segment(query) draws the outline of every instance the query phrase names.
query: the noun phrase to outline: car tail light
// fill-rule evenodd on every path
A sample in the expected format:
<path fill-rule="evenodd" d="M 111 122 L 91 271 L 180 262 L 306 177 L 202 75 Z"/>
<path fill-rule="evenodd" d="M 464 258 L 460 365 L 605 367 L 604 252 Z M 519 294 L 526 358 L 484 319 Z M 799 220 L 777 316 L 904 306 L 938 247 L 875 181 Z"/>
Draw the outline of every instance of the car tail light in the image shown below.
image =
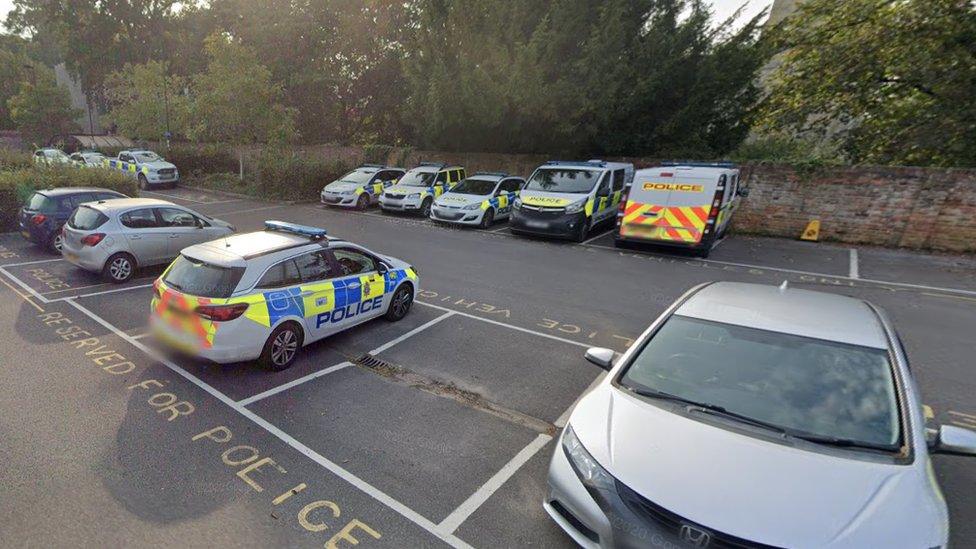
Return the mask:
<path fill-rule="evenodd" d="M 208 320 L 220 322 L 233 320 L 239 317 L 245 312 L 248 307 L 248 303 L 239 303 L 228 305 L 204 305 L 198 306 L 195 310 L 196 314 Z"/>
<path fill-rule="evenodd" d="M 160 284 L 159 280 L 155 280 L 153 284 L 153 289 L 154 297 L 157 299 L 161 299 L 162 293 L 160 288 Z"/>
<path fill-rule="evenodd" d="M 36 214 L 32 216 L 31 221 L 34 225 L 40 225 L 44 223 L 47 219 L 47 216 L 46 216 L 42 214 Z"/>
<path fill-rule="evenodd" d="M 81 239 L 81 243 L 84 245 L 93 247 L 100 243 L 104 239 L 106 235 L 103 233 L 94 233 L 85 236 Z"/>
<path fill-rule="evenodd" d="M 722 198 L 724 191 L 724 186 L 720 186 L 716 190 L 706 223 L 704 234 L 709 234 L 715 224 L 721 208 Z"/>

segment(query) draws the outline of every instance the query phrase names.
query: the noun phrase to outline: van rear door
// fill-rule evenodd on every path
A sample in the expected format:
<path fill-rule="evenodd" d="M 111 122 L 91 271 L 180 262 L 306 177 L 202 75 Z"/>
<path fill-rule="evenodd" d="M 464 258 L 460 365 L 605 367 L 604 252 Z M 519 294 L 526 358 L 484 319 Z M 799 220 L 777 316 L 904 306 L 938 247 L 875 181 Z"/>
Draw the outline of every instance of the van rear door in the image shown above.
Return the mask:
<path fill-rule="evenodd" d="M 642 170 L 635 177 L 621 223 L 620 236 L 626 238 L 664 241 L 694 245 L 701 241 L 707 222 L 711 196 L 714 189 L 714 180 L 696 174 L 693 168 L 674 167 L 660 169 Z"/>

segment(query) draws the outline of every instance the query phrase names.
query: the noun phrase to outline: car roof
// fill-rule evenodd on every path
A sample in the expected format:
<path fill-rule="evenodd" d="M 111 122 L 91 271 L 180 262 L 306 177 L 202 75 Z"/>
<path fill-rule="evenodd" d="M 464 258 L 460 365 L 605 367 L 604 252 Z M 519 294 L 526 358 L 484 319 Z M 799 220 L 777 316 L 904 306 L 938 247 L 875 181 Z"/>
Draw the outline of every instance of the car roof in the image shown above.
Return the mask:
<path fill-rule="evenodd" d="M 277 231 L 257 231 L 246 233 L 239 233 L 215 240 L 187 247 L 182 253 L 186 255 L 202 261 L 212 263 L 244 266 L 251 259 L 305 246 L 321 246 L 323 242 L 310 239 L 306 236 Z M 326 237 L 329 243 L 341 242 L 340 238 Z"/>
<path fill-rule="evenodd" d="M 110 189 L 91 187 L 62 187 L 58 188 L 46 189 L 35 191 L 46 196 L 52 197 L 68 195 L 80 193 L 101 192 L 117 192 Z"/>
<path fill-rule="evenodd" d="M 835 294 L 775 286 L 733 282 L 716 282 L 705 287 L 693 295 L 676 310 L 674 314 L 705 320 L 830 341 L 882 349 L 888 349 L 888 342 L 884 328 L 876 312 L 863 300 Z"/>
<path fill-rule="evenodd" d="M 100 201 L 96 203 L 96 207 L 103 211 L 110 211 L 124 209 L 132 207 L 182 207 L 171 202 L 159 199 L 143 198 L 122 198 L 105 201 Z"/>

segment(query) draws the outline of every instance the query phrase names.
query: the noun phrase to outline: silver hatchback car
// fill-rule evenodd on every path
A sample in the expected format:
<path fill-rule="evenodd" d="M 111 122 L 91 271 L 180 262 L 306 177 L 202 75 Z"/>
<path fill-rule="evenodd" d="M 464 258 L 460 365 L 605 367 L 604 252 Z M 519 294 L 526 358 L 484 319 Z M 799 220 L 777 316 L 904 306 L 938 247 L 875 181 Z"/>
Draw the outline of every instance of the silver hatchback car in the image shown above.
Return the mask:
<path fill-rule="evenodd" d="M 119 283 L 129 280 L 137 268 L 167 263 L 177 256 L 183 248 L 227 235 L 236 230 L 232 225 L 167 201 L 141 198 L 125 198 L 86 203 L 79 206 L 64 225 L 62 255 L 69 262 L 85 270 L 102 273 L 108 281 Z"/>
<path fill-rule="evenodd" d="M 948 539 L 948 513 L 931 464 L 930 453 L 976 454 L 976 433 L 950 425 L 927 431 L 921 400 L 901 344 L 887 316 L 872 304 L 854 298 L 790 288 L 726 282 L 702 285 L 690 291 L 654 322 L 618 361 L 609 349 L 590 349 L 585 357 L 610 373 L 582 398 L 573 411 L 551 461 L 545 510 L 583 547 L 919 547 L 944 547 Z"/>

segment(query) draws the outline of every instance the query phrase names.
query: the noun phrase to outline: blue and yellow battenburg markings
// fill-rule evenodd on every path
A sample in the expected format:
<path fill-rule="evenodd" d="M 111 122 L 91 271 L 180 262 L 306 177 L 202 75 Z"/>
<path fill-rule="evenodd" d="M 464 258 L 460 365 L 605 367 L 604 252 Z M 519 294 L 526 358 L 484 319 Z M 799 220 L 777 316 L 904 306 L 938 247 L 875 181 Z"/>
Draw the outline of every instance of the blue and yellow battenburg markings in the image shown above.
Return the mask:
<path fill-rule="evenodd" d="M 149 168 L 144 166 L 141 170 L 137 168 L 135 163 L 120 161 L 116 159 L 106 159 L 103 163 L 106 167 L 129 173 L 135 173 L 140 172 L 147 175 L 149 172 Z"/>
<path fill-rule="evenodd" d="M 497 210 L 505 211 L 503 209 L 510 207 L 515 198 L 519 193 L 514 191 L 512 192 L 508 192 L 484 201 L 481 204 L 481 209 L 486 211 L 489 207 L 493 207 Z"/>
<path fill-rule="evenodd" d="M 363 185 L 358 187 L 355 191 L 355 195 L 358 196 L 364 193 L 374 195 L 378 195 L 382 193 L 384 186 L 382 182 L 378 182 L 370 185 Z"/>

